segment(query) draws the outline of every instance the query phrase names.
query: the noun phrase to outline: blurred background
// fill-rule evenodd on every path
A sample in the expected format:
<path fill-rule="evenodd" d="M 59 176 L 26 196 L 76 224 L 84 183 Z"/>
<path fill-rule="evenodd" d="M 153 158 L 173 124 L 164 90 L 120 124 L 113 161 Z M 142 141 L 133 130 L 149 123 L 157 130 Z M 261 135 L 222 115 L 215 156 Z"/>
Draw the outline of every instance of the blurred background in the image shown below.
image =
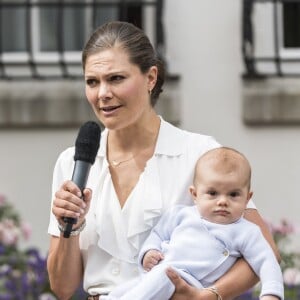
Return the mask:
<path fill-rule="evenodd" d="M 296 228 L 299 224 L 300 118 L 300 1 L 246 0 L 189 0 L 125 1 L 67 0 L 63 1 L 49 0 L 2 0 L 0 7 L 0 193 L 17 208 L 23 219 L 28 221 L 32 228 L 30 242 L 46 255 L 48 247 L 47 229 L 50 209 L 52 172 L 59 153 L 67 147 L 74 145 L 79 126 L 84 122 L 94 118 L 85 98 L 81 62 L 81 50 L 87 38 L 96 27 L 109 20 L 123 20 L 131 22 L 144 29 L 157 49 L 158 55 L 165 61 L 168 73 L 164 92 L 157 106 L 157 111 L 167 120 L 184 129 L 214 136 L 223 145 L 235 147 L 248 157 L 253 169 L 252 185 L 255 203 L 265 219 L 278 224 L 284 218 Z M 291 235 L 290 246 L 296 249 L 300 246 L 299 234 L 296 229 Z"/>

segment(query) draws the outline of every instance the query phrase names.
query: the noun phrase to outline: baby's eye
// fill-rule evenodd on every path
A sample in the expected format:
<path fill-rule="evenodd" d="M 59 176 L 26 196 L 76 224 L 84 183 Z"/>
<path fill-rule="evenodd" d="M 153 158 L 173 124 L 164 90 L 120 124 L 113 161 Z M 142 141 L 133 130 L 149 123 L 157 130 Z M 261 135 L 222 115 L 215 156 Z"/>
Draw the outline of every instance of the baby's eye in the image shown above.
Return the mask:
<path fill-rule="evenodd" d="M 231 191 L 230 196 L 234 198 L 234 197 L 238 197 L 239 196 L 239 192 L 235 191 L 233 192 L 232 193 Z"/>
<path fill-rule="evenodd" d="M 213 190 L 211 190 L 206 193 L 211 196 L 216 196 L 217 194 L 217 192 Z"/>

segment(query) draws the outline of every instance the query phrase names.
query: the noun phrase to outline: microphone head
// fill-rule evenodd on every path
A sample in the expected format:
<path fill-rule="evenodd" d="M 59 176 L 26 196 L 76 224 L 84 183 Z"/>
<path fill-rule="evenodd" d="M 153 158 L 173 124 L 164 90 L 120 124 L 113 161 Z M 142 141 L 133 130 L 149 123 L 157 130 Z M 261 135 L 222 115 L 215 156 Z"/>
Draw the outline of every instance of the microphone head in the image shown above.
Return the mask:
<path fill-rule="evenodd" d="M 97 152 L 98 152 L 100 142 L 101 132 L 100 126 L 95 122 L 91 121 L 88 121 L 81 126 L 75 143 L 75 150 L 74 161 L 79 160 L 87 162 L 91 164 L 93 164 L 95 160 Z"/>

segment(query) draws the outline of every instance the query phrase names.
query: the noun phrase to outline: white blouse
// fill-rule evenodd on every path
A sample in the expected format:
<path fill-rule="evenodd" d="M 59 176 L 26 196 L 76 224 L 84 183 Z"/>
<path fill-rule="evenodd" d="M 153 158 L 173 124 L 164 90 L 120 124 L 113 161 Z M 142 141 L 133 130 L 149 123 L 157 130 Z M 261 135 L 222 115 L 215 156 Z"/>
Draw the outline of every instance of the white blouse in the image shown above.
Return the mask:
<path fill-rule="evenodd" d="M 192 181 L 196 160 L 204 153 L 210 149 L 221 146 L 212 137 L 189 132 L 177 128 L 162 119 L 156 146 L 153 157 L 148 160 L 147 164 L 136 185 L 126 201 L 125 205 L 121 208 L 112 182 L 106 157 L 107 129 L 102 132 L 100 147 L 94 164 L 91 168 L 88 181 L 86 186 L 92 189 L 93 193 L 90 209 L 86 217 L 87 225 L 80 237 L 80 248 L 82 253 L 84 265 L 84 288 L 90 295 L 110 292 L 114 286 L 137 276 L 138 272 L 137 259 L 139 250 L 152 228 L 157 222 L 162 213 L 175 204 L 193 205 L 193 202 L 189 194 L 188 188 Z M 54 194 L 64 181 L 71 178 L 74 166 L 74 146 L 61 153 L 56 163 L 54 170 L 52 190 L 52 197 L 54 200 Z M 60 236 L 55 216 L 51 212 L 48 233 L 54 236 Z M 247 207 L 256 208 L 251 200 Z"/>

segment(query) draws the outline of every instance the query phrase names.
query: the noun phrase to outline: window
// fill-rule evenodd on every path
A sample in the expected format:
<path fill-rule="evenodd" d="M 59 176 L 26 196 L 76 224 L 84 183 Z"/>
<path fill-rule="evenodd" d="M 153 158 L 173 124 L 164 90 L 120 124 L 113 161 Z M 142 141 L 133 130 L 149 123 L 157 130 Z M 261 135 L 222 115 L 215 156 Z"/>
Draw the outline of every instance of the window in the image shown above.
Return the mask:
<path fill-rule="evenodd" d="M 278 55 L 282 62 L 280 67 L 282 74 L 300 74 L 300 9 L 300 5 L 299 1 L 295 2 L 283 2 L 277 4 L 278 8 L 278 47 L 279 51 Z"/>
<path fill-rule="evenodd" d="M 35 36 L 39 36 L 39 42 L 36 46 L 36 51 L 45 52 L 57 51 L 59 49 L 67 51 L 80 51 L 85 40 L 84 33 L 84 26 L 86 17 L 84 7 L 80 6 L 66 6 L 63 8 L 58 5 L 51 6 L 42 6 L 34 11 L 32 12 L 34 13 L 32 21 L 39 26 L 32 26 L 40 30 L 38 31 Z M 45 3 L 45 0 L 41 0 L 40 3 Z"/>
<path fill-rule="evenodd" d="M 291 0 L 287 1 L 283 0 L 243 0 L 243 51 L 245 64 L 248 74 L 259 74 L 269 76 L 300 75 L 300 0 Z"/>
<path fill-rule="evenodd" d="M 156 1 L 124 1 L 112 0 L 108 1 L 80 0 L 3 0 L 1 4 L 0 17 L 1 22 L 0 31 L 0 47 L 1 59 L 5 67 L 7 73 L 17 75 L 25 75 L 31 73 L 33 63 L 36 73 L 45 72 L 52 75 L 59 74 L 63 65 L 66 74 L 71 70 L 77 74 L 81 73 L 80 61 L 81 59 L 81 51 L 87 38 L 93 29 L 106 22 L 112 20 L 124 20 L 132 23 L 144 29 L 152 41 L 155 42 L 156 22 Z"/>
<path fill-rule="evenodd" d="M 243 55 L 245 66 L 245 71 L 243 85 L 243 118 L 245 123 L 249 125 L 276 125 L 283 124 L 288 125 L 299 124 L 300 120 L 299 89 L 299 80 L 291 77 L 300 77 L 300 0 L 243 0 Z"/>
<path fill-rule="evenodd" d="M 295 3 L 291 3 L 287 2 L 288 3 L 283 3 L 283 44 L 284 48 L 295 48 L 300 50 L 300 4 L 299 2 Z"/>
<path fill-rule="evenodd" d="M 2 39 L 1 40 L 2 48 L 4 52 L 18 52 L 26 50 L 26 26 L 25 28 L 26 11 L 25 7 L 19 6 L 4 6 L 1 11 L 1 18 L 2 22 L 1 27 L 1 35 Z M 18 2 L 22 3 L 20 0 Z"/>

